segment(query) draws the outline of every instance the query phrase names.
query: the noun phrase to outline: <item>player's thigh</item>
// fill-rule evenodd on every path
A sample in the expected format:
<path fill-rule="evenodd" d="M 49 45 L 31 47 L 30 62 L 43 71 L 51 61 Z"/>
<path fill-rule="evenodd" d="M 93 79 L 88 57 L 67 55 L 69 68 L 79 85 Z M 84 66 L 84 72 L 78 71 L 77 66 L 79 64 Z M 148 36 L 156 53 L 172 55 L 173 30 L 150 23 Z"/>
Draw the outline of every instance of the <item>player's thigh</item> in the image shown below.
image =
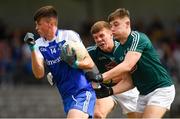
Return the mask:
<path fill-rule="evenodd" d="M 96 98 L 95 92 L 93 91 L 82 91 L 82 92 L 76 95 L 77 96 L 72 95 L 72 97 L 70 97 L 65 100 L 63 100 L 64 105 L 64 109 L 67 114 L 71 117 L 75 117 L 73 116 L 77 117 L 73 114 L 77 114 L 73 112 L 77 111 L 75 112 L 79 113 L 78 112 L 83 115 L 85 113 L 89 115 L 89 117 L 94 117 L 94 109 Z M 78 114 L 77 116 L 79 117 Z M 77 110 L 74 110 L 75 109 Z"/>
<path fill-rule="evenodd" d="M 136 112 L 129 112 L 128 114 L 127 112 L 127 117 L 130 118 L 142 118 L 142 114 L 144 113 Z"/>
<path fill-rule="evenodd" d="M 138 102 L 138 106 L 137 108 L 138 112 L 143 112 L 143 117 L 154 117 L 159 118 L 163 116 L 165 114 L 166 110 L 169 110 L 171 105 L 173 101 L 175 96 L 175 92 L 174 85 L 170 86 L 161 88 L 159 88 L 148 94 L 144 96 L 140 96 Z"/>
<path fill-rule="evenodd" d="M 99 113 L 105 116 L 110 113 L 113 109 L 115 105 L 115 103 L 114 99 L 110 96 L 105 98 L 99 99 L 96 100 L 95 109 L 95 115 L 96 117 Z"/>
<path fill-rule="evenodd" d="M 145 118 L 162 118 L 165 113 L 167 110 L 166 108 L 154 105 L 147 105 L 145 109 L 142 117 Z"/>
<path fill-rule="evenodd" d="M 125 114 L 133 115 L 133 112 L 136 112 L 137 104 L 137 102 L 139 94 L 138 90 L 135 88 L 132 89 L 123 93 L 119 94 L 113 96 L 114 100 L 119 103 L 122 109 L 124 115 Z"/>
<path fill-rule="evenodd" d="M 88 119 L 89 115 L 86 113 L 77 109 L 70 109 L 67 115 L 67 118 L 70 119 Z"/>

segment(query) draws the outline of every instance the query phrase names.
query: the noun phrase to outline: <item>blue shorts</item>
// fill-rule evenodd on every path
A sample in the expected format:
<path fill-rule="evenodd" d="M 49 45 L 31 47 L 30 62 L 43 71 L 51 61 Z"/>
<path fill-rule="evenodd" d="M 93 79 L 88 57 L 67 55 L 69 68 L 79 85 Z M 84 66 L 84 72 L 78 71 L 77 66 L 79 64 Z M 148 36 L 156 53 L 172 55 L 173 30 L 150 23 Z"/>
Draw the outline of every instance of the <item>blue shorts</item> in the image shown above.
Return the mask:
<path fill-rule="evenodd" d="M 64 106 L 64 110 L 66 114 L 68 113 L 70 109 L 77 109 L 82 111 L 88 114 L 89 116 L 89 117 L 93 118 L 94 116 L 94 109 L 95 105 L 96 97 L 94 90 L 90 91 L 83 91 L 76 95 L 71 95 L 73 96 L 66 98 L 67 99 L 63 100 Z"/>

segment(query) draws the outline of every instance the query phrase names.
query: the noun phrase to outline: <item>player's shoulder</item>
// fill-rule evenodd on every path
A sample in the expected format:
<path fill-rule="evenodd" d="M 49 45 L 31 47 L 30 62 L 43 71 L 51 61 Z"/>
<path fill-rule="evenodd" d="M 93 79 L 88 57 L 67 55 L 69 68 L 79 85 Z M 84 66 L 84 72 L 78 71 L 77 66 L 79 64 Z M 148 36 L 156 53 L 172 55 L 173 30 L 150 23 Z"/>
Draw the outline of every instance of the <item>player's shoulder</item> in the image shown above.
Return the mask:
<path fill-rule="evenodd" d="M 76 31 L 72 30 L 60 29 L 59 28 L 59 32 L 62 34 L 67 35 L 78 36 L 79 38 L 79 35 Z"/>
<path fill-rule="evenodd" d="M 132 30 L 131 35 L 134 39 L 148 39 L 148 37 L 145 33 L 137 31 L 133 31 Z"/>
<path fill-rule="evenodd" d="M 91 46 L 90 46 L 86 48 L 88 52 L 91 57 L 92 58 L 96 57 L 98 50 L 97 51 L 98 47 L 95 45 Z"/>
<path fill-rule="evenodd" d="M 62 40 L 76 42 L 81 42 L 81 40 L 80 36 L 76 31 L 72 30 L 65 30 L 63 29 L 62 31 L 62 29 L 58 31 L 59 33 L 58 34 L 59 40 Z"/>
<path fill-rule="evenodd" d="M 97 50 L 97 46 L 95 45 L 91 46 L 90 46 L 86 48 L 88 52 L 95 52 Z"/>
<path fill-rule="evenodd" d="M 35 41 L 37 46 L 47 46 L 48 44 L 44 38 L 40 37 Z"/>
<path fill-rule="evenodd" d="M 131 34 L 131 38 L 132 38 L 134 43 L 140 44 L 145 43 L 147 44 L 151 44 L 151 42 L 149 38 L 145 33 L 137 31 L 132 31 Z"/>

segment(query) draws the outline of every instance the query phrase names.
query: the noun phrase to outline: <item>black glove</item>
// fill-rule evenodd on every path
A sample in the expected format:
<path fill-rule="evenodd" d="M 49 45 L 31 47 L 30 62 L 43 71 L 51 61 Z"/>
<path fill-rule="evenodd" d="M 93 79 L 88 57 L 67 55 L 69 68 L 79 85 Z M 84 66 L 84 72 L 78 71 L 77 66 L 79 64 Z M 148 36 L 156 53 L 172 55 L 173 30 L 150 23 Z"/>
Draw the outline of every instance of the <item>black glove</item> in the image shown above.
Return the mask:
<path fill-rule="evenodd" d="M 107 87 L 107 86 L 101 83 L 100 84 L 101 87 L 96 89 L 94 89 L 96 94 L 97 99 L 98 99 L 110 96 L 111 95 L 113 95 L 113 89 L 111 87 Z"/>
<path fill-rule="evenodd" d="M 71 49 L 68 44 L 64 46 L 59 47 L 61 48 L 61 56 L 62 60 L 69 64 L 70 66 L 74 68 L 78 68 L 78 63 L 75 51 L 72 47 Z"/>
<path fill-rule="evenodd" d="M 93 71 L 93 70 L 86 72 L 85 75 L 88 80 L 95 82 L 103 82 L 103 78 L 102 74 L 98 73 L 98 74 L 94 72 Z"/>
<path fill-rule="evenodd" d="M 35 43 L 34 34 L 28 32 L 28 34 L 27 32 L 24 38 L 24 42 L 27 43 L 31 51 L 33 51 L 35 48 Z"/>

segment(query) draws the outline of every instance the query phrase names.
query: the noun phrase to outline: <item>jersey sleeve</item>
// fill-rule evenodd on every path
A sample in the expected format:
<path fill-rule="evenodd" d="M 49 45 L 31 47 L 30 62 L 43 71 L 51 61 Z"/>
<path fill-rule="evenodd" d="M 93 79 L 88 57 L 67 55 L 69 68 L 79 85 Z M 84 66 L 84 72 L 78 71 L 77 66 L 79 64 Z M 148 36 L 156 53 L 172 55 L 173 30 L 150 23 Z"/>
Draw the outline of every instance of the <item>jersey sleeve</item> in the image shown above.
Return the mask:
<path fill-rule="evenodd" d="M 129 51 L 134 51 L 142 53 L 145 49 L 149 47 L 150 43 L 150 41 L 148 37 L 144 34 L 140 33 L 136 31 L 135 31 L 131 33 L 132 37 L 132 43 L 130 47 Z"/>
<path fill-rule="evenodd" d="M 69 42 L 74 42 L 78 44 L 79 45 L 81 46 L 79 47 L 85 47 L 83 43 L 82 42 L 81 38 L 80 38 L 79 34 L 74 31 L 70 30 L 67 30 L 68 36 L 67 34 L 67 39 L 65 39 Z"/>
<path fill-rule="evenodd" d="M 79 34 L 74 31 L 70 30 L 67 30 L 68 35 L 67 36 L 67 40 L 70 41 L 78 42 L 82 42 L 80 37 Z"/>
<path fill-rule="evenodd" d="M 89 54 L 93 60 L 93 62 L 96 58 L 96 50 L 97 46 L 90 46 L 86 48 L 88 49 L 87 50 Z"/>

